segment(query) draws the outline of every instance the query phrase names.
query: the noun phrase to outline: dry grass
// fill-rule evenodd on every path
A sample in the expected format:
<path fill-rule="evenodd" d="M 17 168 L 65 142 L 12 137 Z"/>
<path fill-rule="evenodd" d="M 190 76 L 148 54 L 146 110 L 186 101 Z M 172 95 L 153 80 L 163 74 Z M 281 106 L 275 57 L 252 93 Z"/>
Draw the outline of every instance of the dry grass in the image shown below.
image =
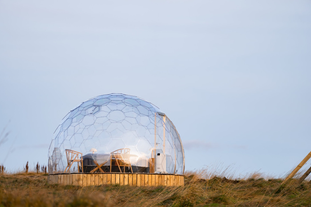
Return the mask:
<path fill-rule="evenodd" d="M 260 174 L 256 173 L 252 174 L 248 178 L 236 180 L 223 177 L 211 177 L 208 179 L 201 179 L 210 174 L 205 171 L 186 173 L 185 183 L 185 187 L 134 187 L 113 185 L 86 187 L 51 185 L 47 183 L 47 176 L 44 174 L 26 173 L 21 173 L 0 175 L 0 207 L 5 206 L 176 206 L 261 206 L 311 206 L 311 181 L 306 181 L 299 186 L 295 179 L 284 188 L 280 189 L 281 179 L 271 179 L 267 180 L 260 177 Z"/>

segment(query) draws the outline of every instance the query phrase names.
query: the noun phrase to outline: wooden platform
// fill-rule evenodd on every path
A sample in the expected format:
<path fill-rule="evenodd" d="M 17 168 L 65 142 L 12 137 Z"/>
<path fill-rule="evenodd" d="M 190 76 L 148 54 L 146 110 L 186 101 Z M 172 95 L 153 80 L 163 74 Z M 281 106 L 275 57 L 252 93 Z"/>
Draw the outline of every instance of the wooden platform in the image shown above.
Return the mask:
<path fill-rule="evenodd" d="M 140 186 L 184 186 L 184 175 L 155 174 L 143 174 L 121 173 L 117 173 L 89 174 L 85 174 L 79 173 L 81 174 L 52 174 L 48 176 L 48 183 L 53 184 L 73 185 L 82 186 L 110 185 L 119 185 Z"/>

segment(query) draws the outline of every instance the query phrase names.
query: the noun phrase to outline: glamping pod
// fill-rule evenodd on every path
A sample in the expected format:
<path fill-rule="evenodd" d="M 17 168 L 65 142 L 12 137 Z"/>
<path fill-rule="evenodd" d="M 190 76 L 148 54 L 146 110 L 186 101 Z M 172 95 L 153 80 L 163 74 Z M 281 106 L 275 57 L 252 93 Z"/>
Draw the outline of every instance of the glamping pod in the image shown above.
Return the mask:
<path fill-rule="evenodd" d="M 105 95 L 101 95 L 84 102 L 79 106 L 68 113 L 55 131 L 55 137 L 50 144 L 48 157 L 49 182 L 53 183 L 82 185 L 119 184 L 125 184 L 142 186 L 149 185 L 183 185 L 183 176 L 185 168 L 185 162 L 183 146 L 178 132 L 170 119 L 154 105 L 137 97 L 123 94 L 109 94 Z"/>

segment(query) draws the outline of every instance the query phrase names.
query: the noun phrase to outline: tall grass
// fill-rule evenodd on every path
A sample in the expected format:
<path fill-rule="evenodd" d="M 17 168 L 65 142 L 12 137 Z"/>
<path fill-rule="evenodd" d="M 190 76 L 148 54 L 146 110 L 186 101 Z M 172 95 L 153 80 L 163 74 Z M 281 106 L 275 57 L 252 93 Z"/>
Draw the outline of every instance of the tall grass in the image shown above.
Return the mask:
<path fill-rule="evenodd" d="M 25 173 L 7 174 L 0 176 L 0 206 L 176 206 L 270 206 L 311 206 L 311 181 L 305 181 L 301 184 L 297 184 L 297 180 L 293 179 L 287 186 L 280 189 L 281 179 L 271 179 L 263 178 L 261 174 L 255 173 L 251 176 L 239 179 L 230 178 L 230 173 L 220 174 L 216 174 L 207 170 L 201 170 L 197 172 L 187 172 L 185 176 L 185 186 L 181 187 L 138 187 L 111 185 L 94 186 L 90 187 L 66 186 L 48 184 L 46 174 L 33 172 Z M 211 176 L 206 179 L 207 175 Z"/>

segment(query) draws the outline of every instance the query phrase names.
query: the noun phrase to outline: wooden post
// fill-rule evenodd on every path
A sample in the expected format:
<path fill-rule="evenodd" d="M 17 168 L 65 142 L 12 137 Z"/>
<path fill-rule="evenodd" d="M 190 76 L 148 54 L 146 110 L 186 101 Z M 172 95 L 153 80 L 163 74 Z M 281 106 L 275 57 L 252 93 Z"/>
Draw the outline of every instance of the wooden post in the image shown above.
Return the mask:
<path fill-rule="evenodd" d="M 305 178 L 309 177 L 308 176 L 311 172 L 311 167 L 310 167 L 299 180 L 299 183 L 303 182 L 305 179 Z"/>
<path fill-rule="evenodd" d="M 311 157 L 311 151 L 299 164 L 287 177 L 282 183 L 281 185 L 285 184 L 288 180 L 292 178 L 301 168 Z"/>

